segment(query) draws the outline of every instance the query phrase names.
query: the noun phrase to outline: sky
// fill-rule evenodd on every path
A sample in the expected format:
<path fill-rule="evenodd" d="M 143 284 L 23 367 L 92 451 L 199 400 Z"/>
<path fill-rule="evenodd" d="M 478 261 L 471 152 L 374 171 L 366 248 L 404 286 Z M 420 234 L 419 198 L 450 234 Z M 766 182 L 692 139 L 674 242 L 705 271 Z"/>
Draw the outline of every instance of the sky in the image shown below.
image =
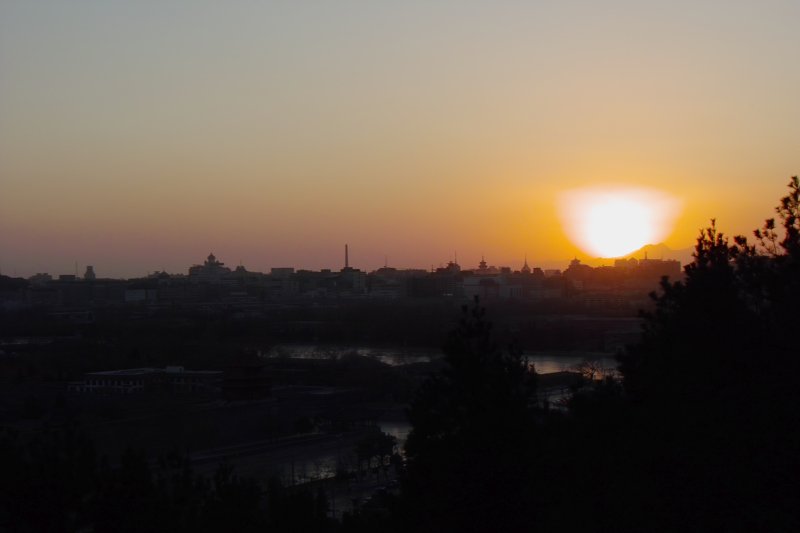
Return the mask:
<path fill-rule="evenodd" d="M 587 256 L 568 236 L 558 212 L 558 198 L 566 191 L 589 187 L 640 187 L 679 198 L 682 208 L 664 242 L 671 248 L 688 248 L 712 216 L 727 234 L 748 233 L 772 213 L 791 176 L 800 173 L 800 41 L 797 37 L 800 2 L 794 1 L 442 1 L 169 1 L 4 0 L 0 5 L 0 269 L 4 275 L 61 274 L 92 264 L 100 277 L 133 277 L 157 270 L 181 273 L 213 251 L 221 261 L 261 272 L 273 267 L 339 268 L 348 242 L 352 266 L 368 270 L 383 266 L 430 268 L 454 258 L 468 268 L 481 260 L 519 268 L 526 253 L 532 266 Z"/>

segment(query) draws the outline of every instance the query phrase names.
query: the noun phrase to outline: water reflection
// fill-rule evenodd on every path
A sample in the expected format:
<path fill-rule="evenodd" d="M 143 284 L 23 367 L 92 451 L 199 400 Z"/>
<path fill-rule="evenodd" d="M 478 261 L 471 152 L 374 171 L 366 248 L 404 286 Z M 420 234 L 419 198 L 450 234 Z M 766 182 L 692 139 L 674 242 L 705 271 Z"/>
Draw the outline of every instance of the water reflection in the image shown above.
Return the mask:
<path fill-rule="evenodd" d="M 406 421 L 379 421 L 378 426 L 381 431 L 394 437 L 397 439 L 397 444 L 398 450 L 402 455 L 405 443 L 412 428 L 410 423 Z"/>
<path fill-rule="evenodd" d="M 266 353 L 266 357 L 275 358 L 281 358 L 331 360 L 335 360 L 348 357 L 358 356 L 376 360 L 391 366 L 399 366 L 417 363 L 426 363 L 441 357 L 441 352 L 423 349 L 397 348 L 353 347 L 306 345 L 277 345 Z"/>
<path fill-rule="evenodd" d="M 442 354 L 438 350 L 414 348 L 387 348 L 363 346 L 357 347 L 323 346 L 315 345 L 277 345 L 264 355 L 268 357 L 302 359 L 335 360 L 348 357 L 362 357 L 376 360 L 391 366 L 399 366 L 417 363 L 427 363 L 441 358 Z M 567 352 L 549 351 L 547 352 L 526 352 L 525 355 L 539 374 L 546 374 L 560 372 L 580 372 L 587 369 L 595 371 L 595 378 L 600 379 L 608 375 L 615 375 L 617 363 L 613 355 L 605 352 Z"/>
<path fill-rule="evenodd" d="M 592 371 L 595 379 L 601 379 L 606 376 L 613 376 L 617 374 L 616 368 L 618 364 L 614 356 L 604 352 L 531 352 L 525 354 L 531 364 L 533 363 L 537 373 L 546 374 L 561 372 L 583 372 Z"/>

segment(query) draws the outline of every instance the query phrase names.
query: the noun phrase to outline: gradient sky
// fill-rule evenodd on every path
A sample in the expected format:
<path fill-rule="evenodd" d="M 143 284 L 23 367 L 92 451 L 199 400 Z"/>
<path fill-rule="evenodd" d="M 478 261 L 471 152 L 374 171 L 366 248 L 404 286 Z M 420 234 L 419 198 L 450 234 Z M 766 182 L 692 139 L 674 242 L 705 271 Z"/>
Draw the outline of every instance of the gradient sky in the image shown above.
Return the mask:
<path fill-rule="evenodd" d="M 682 199 L 685 208 L 666 244 L 673 248 L 691 247 L 698 229 L 714 216 L 726 233 L 747 233 L 771 214 L 791 175 L 800 173 L 800 1 L 417 2 L 123 1 L 4 0 L 0 5 L 0 268 L 3 274 L 67 273 L 92 263 L 100 276 L 138 276 L 159 268 L 181 273 L 213 251 L 222 261 L 266 272 L 273 266 L 341 267 L 343 243 L 350 243 L 352 264 L 369 270 L 382 265 L 387 255 L 392 266 L 427 268 L 447 261 L 457 249 L 461 264 L 472 267 L 484 252 L 489 262 L 519 267 L 525 252 L 533 265 L 583 256 L 566 238 L 555 210 L 559 191 L 582 186 L 631 185 L 657 188 Z"/>

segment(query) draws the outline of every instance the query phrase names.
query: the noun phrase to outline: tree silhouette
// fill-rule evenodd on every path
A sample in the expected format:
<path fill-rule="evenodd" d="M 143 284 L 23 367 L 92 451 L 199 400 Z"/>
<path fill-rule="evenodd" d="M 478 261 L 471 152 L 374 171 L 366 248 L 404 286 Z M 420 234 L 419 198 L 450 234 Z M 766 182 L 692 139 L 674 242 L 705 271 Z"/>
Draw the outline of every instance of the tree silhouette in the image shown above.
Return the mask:
<path fill-rule="evenodd" d="M 664 530 L 689 529 L 766 530 L 799 525 L 796 511 L 800 506 L 793 472 L 800 471 L 797 407 L 800 403 L 796 378 L 799 372 L 796 327 L 799 322 L 798 259 L 800 255 L 798 224 L 798 181 L 796 177 L 789 182 L 790 194 L 782 199 L 777 209 L 782 228 L 769 218 L 762 229 L 754 232 L 757 242 L 751 245 L 745 237 L 737 236 L 732 244 L 716 227 L 715 221 L 698 236 L 693 263 L 685 268 L 685 281 L 673 283 L 663 282 L 654 313 L 646 314 L 642 340 L 620 359 L 625 388 L 637 415 L 635 423 L 648 437 L 640 439 L 641 462 L 659 491 L 652 516 L 660 516 L 658 527 Z"/>
<path fill-rule="evenodd" d="M 406 517 L 417 530 L 447 530 L 462 531 L 517 530 L 530 523 L 529 509 L 531 501 L 528 458 L 533 440 L 533 374 L 519 351 L 512 348 L 501 351 L 492 340 L 490 323 L 485 320 L 485 311 L 476 301 L 470 310 L 465 306 L 458 328 L 450 335 L 444 348 L 446 368 L 440 375 L 433 376 L 423 384 L 409 410 L 409 418 L 413 428 L 407 440 L 408 474 L 403 486 Z"/>

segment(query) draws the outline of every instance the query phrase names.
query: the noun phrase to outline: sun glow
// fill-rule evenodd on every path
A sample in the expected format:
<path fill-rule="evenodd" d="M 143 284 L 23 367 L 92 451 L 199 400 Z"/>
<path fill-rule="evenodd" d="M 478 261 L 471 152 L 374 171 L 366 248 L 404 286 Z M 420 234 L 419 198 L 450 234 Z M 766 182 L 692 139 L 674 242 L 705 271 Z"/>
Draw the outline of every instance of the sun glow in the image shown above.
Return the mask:
<path fill-rule="evenodd" d="M 571 240 L 585 252 L 594 256 L 607 258 L 623 256 L 648 244 L 657 244 L 668 236 L 680 211 L 680 201 L 673 196 L 657 190 L 636 188 L 586 188 L 566 191 L 559 196 L 559 210 L 565 232 Z"/>

